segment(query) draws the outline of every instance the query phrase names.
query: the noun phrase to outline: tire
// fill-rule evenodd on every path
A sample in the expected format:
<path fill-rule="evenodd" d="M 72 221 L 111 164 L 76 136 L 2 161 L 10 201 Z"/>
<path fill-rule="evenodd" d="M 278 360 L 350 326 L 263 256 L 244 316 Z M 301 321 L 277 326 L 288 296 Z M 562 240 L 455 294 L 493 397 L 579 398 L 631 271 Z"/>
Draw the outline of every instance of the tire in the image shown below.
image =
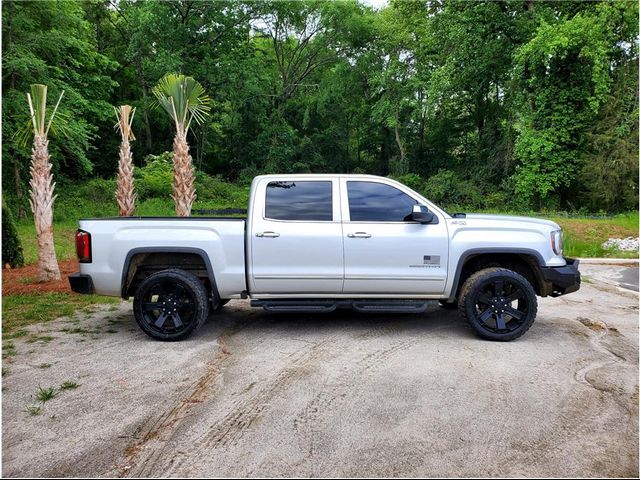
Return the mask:
<path fill-rule="evenodd" d="M 191 273 L 178 269 L 166 269 L 153 274 L 146 278 L 138 288 L 134 296 L 133 308 L 136 321 L 142 330 L 153 339 L 164 341 L 177 341 L 188 337 L 200 328 L 207 318 L 209 310 L 209 296 L 206 289 L 198 277 Z"/>
<path fill-rule="evenodd" d="M 462 288 L 460 294 L 458 308 L 461 315 L 478 335 L 485 339 L 497 341 L 511 341 L 523 335 L 532 325 L 535 319 L 537 311 L 537 301 L 535 292 L 528 280 L 519 274 L 510 270 L 502 268 L 488 268 L 476 272 L 467 279 Z"/>
<path fill-rule="evenodd" d="M 440 307 L 449 310 L 454 310 L 458 308 L 458 305 L 456 301 L 452 302 L 449 302 L 445 300 L 439 300 L 439 303 Z"/>

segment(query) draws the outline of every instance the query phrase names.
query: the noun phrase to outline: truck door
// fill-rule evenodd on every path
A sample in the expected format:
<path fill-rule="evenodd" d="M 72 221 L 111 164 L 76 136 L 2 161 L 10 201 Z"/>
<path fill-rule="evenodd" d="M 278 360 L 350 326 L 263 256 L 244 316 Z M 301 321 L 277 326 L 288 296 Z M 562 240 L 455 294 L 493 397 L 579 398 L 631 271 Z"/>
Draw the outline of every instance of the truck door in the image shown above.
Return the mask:
<path fill-rule="evenodd" d="M 448 244 L 447 226 L 438 212 L 433 212 L 438 218 L 438 224 L 421 224 L 404 220 L 420 202 L 408 192 L 387 183 L 373 179 L 354 180 L 343 178 L 341 184 L 345 262 L 345 277 L 343 293 L 364 294 L 413 294 L 434 295 L 443 293 L 447 276 Z"/>
<path fill-rule="evenodd" d="M 251 222 L 248 239 L 250 250 L 252 293 L 273 294 L 306 294 L 341 293 L 343 284 L 343 246 L 339 196 L 339 180 L 325 177 L 306 177 L 302 180 L 292 180 L 280 181 L 267 176 L 258 183 L 250 216 Z"/>

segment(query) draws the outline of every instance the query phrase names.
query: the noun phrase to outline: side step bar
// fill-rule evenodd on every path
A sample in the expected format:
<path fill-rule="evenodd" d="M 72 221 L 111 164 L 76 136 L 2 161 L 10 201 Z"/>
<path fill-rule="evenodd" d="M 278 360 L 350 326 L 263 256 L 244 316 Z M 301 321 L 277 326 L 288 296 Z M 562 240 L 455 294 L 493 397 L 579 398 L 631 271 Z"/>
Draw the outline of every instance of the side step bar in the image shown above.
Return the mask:
<path fill-rule="evenodd" d="M 431 300 L 402 300 L 384 299 L 380 300 L 370 299 L 342 300 L 294 299 L 292 300 L 251 300 L 251 306 L 256 307 L 261 307 L 270 312 L 293 312 L 326 313 L 331 312 L 339 308 L 350 308 L 357 312 L 366 313 L 422 313 L 431 305 L 437 304 L 437 301 Z"/>

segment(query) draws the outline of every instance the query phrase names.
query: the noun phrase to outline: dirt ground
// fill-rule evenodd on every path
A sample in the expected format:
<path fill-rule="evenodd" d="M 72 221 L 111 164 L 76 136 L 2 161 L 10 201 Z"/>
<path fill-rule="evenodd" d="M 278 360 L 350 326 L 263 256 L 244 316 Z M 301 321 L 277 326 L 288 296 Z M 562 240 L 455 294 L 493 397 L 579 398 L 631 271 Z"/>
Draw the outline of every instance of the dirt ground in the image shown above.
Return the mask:
<path fill-rule="evenodd" d="M 181 343 L 162 343 L 150 340 L 136 328 L 129 302 L 87 316 L 62 319 L 32 327 L 44 339 L 34 343 L 14 338 L 15 353 L 3 361 L 2 404 L 2 476 L 219 476 L 535 476 L 636 477 L 638 473 L 638 295 L 601 282 L 584 266 L 587 282 L 578 293 L 555 299 L 539 299 L 539 319 L 525 336 L 512 343 L 494 343 L 477 339 L 455 313 L 434 306 L 424 315 L 364 315 L 341 310 L 328 315 L 272 314 L 250 308 L 245 301 L 233 301 L 211 319 L 195 337 Z M 38 387 L 60 387 L 66 380 L 80 384 L 45 402 L 38 416 L 25 411 L 28 405 L 39 405 L 35 398 Z"/>
<path fill-rule="evenodd" d="M 23 267 L 14 269 L 6 268 L 2 270 L 2 296 L 9 295 L 31 293 L 60 292 L 72 293 L 68 279 L 69 275 L 79 270 L 77 259 L 71 259 L 58 262 L 61 275 L 61 279 L 57 281 L 41 282 L 37 282 L 38 274 L 37 264 L 33 264 Z"/>

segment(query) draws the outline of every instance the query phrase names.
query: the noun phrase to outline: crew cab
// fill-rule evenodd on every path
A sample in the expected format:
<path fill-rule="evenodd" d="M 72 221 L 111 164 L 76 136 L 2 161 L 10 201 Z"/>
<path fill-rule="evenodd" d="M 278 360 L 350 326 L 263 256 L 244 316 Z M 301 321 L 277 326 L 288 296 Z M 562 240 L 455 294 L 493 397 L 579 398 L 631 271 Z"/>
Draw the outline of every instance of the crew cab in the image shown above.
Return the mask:
<path fill-rule="evenodd" d="M 364 313 L 385 312 L 422 312 L 437 299 L 444 308 L 457 308 L 476 333 L 486 339 L 508 341 L 525 334 L 535 320 L 538 296 L 557 296 L 577 291 L 581 283 L 577 260 L 563 257 L 563 232 L 555 222 L 535 218 L 491 215 L 449 214 L 416 192 L 392 179 L 366 175 L 259 175 L 252 182 L 246 219 L 230 217 L 132 217 L 81 219 L 75 242 L 81 271 L 70 276 L 71 288 L 76 292 L 133 298 L 134 317 L 143 331 L 158 340 L 181 340 L 196 331 L 206 320 L 210 311 L 218 310 L 231 299 L 249 298 L 252 306 L 279 312 L 328 312 L 345 306 Z"/>

